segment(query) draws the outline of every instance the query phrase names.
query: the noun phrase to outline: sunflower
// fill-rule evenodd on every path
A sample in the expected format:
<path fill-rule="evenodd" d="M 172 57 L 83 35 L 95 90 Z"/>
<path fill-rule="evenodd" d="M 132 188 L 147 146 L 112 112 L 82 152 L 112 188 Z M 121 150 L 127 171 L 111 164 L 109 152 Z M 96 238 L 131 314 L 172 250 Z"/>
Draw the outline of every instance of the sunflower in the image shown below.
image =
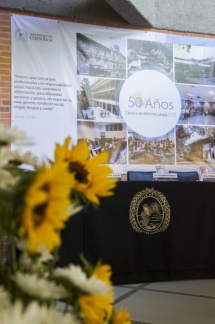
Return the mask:
<path fill-rule="evenodd" d="M 110 298 L 105 296 L 99 295 L 86 295 L 80 298 L 80 305 L 81 311 L 83 318 L 83 323 L 88 324 L 99 324 L 103 323 L 103 320 L 110 319 L 113 309 L 113 305 L 112 307 L 113 300 Z"/>
<path fill-rule="evenodd" d="M 55 150 L 55 161 L 67 161 L 70 173 L 74 173 L 75 178 L 75 182 L 74 189 L 73 193 L 77 193 L 87 200 L 95 204 L 99 205 L 99 197 L 104 197 L 113 195 L 113 190 L 116 185 L 117 179 L 107 177 L 112 173 L 112 169 L 109 166 L 101 165 L 107 163 L 108 159 L 108 152 L 103 152 L 94 157 L 89 160 L 89 151 L 88 146 L 86 141 L 84 140 L 80 142 L 75 146 L 70 149 L 69 146 L 71 139 L 70 137 L 67 137 L 64 142 L 62 146 L 57 143 Z"/>
<path fill-rule="evenodd" d="M 92 275 L 94 275 L 99 279 L 103 281 L 108 285 L 110 286 L 112 283 L 110 279 L 112 274 L 111 268 L 110 265 L 102 264 L 101 265 L 97 265 L 93 270 L 91 274 Z"/>
<path fill-rule="evenodd" d="M 20 235 L 26 237 L 28 242 L 28 246 L 27 248 L 30 253 L 36 252 L 40 246 L 44 246 L 51 252 L 55 247 L 60 245 L 61 241 L 58 231 L 64 227 L 64 223 L 68 218 L 67 209 L 70 204 L 69 194 L 74 183 L 74 176 L 68 173 L 67 164 L 60 162 L 52 164 L 50 168 L 47 168 L 44 164 L 37 172 L 33 181 L 26 191 L 24 198 L 24 204 L 22 212 L 20 231 L 19 231 Z"/>
<path fill-rule="evenodd" d="M 130 315 L 126 310 L 120 309 L 114 314 L 112 322 L 114 324 L 131 324 L 130 317 Z"/>

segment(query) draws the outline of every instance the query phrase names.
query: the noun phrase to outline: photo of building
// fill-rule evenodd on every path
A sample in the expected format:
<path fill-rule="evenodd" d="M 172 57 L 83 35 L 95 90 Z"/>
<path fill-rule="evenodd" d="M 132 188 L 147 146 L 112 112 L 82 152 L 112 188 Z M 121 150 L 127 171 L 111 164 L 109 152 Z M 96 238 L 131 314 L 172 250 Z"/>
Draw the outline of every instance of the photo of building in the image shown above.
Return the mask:
<path fill-rule="evenodd" d="M 117 93 L 123 81 L 115 79 L 92 78 L 85 77 L 81 79 L 80 87 L 77 94 L 77 118 L 79 119 L 99 121 L 108 122 L 115 122 L 120 120 L 120 116 L 118 102 Z"/>
<path fill-rule="evenodd" d="M 102 77 L 117 78 L 126 78 L 126 58 L 121 52 L 119 46 L 116 42 L 112 47 L 108 47 L 96 41 L 85 35 L 81 34 L 77 34 L 77 73 L 86 75 Z"/>
<path fill-rule="evenodd" d="M 206 84 L 211 85 L 215 84 L 215 52 L 214 47 L 205 47 L 189 45 L 179 44 L 174 44 L 174 58 L 175 78 L 175 82 L 181 83 L 198 84 Z"/>

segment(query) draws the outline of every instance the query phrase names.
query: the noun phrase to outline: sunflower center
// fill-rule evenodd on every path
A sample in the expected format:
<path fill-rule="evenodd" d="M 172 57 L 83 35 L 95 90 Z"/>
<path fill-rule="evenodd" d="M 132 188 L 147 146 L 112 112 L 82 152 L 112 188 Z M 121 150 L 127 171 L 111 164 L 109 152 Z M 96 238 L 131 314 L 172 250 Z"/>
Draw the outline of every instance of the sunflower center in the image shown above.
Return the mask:
<path fill-rule="evenodd" d="M 33 223 L 34 221 L 34 226 L 36 227 L 40 226 L 43 222 L 45 213 L 47 207 L 47 203 L 45 203 L 43 204 L 38 205 L 34 208 L 33 212 L 34 210 L 34 216 L 35 214 L 34 218 Z"/>
<path fill-rule="evenodd" d="M 0 146 L 7 146 L 8 144 L 9 143 L 3 140 L 0 140 Z"/>
<path fill-rule="evenodd" d="M 88 182 L 87 178 L 88 172 L 83 165 L 77 162 L 70 162 L 69 167 L 69 171 L 71 172 L 75 172 L 75 179 L 80 182 L 82 183 L 86 183 Z"/>
<path fill-rule="evenodd" d="M 43 223 L 47 207 L 48 203 L 46 201 L 45 203 L 37 205 L 34 209 L 33 211 L 35 216 L 34 217 L 34 226 L 37 227 L 41 225 Z M 49 192 L 49 184 L 45 184 L 41 189 L 47 192 Z"/>

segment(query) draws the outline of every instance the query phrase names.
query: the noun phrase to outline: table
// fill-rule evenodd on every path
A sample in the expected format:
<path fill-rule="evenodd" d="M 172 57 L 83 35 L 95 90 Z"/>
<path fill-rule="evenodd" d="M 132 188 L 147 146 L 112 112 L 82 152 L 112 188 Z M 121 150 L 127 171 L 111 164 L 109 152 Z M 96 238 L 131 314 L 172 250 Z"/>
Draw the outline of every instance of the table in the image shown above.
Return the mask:
<path fill-rule="evenodd" d="M 60 250 L 59 266 L 65 266 L 70 262 L 80 264 L 79 256 L 82 251 L 88 260 L 94 264 L 99 260 L 112 266 L 113 274 L 112 281 L 117 284 L 154 281 L 208 278 L 215 277 L 215 182 L 166 182 L 162 181 L 136 182 L 126 182 L 122 181 L 117 184 L 114 196 L 101 199 L 101 203 L 99 208 L 90 207 L 86 212 L 82 212 L 74 216 L 68 223 L 62 234 L 62 246 Z M 164 210 L 168 217 L 168 205 L 170 209 L 169 216 L 163 230 L 153 233 L 137 232 L 133 227 L 140 228 L 136 221 L 132 226 L 131 207 L 138 194 L 145 195 L 146 191 L 160 193 L 166 200 L 167 205 Z M 139 204 L 150 205 L 149 198 L 146 194 L 146 200 Z"/>

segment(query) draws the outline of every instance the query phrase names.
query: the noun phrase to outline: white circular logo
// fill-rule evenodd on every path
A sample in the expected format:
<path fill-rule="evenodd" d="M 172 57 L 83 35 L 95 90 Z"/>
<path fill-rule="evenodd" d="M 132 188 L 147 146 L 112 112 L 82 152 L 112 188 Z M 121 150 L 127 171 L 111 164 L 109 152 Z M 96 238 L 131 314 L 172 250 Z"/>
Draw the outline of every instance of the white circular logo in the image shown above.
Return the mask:
<path fill-rule="evenodd" d="M 133 74 L 126 80 L 121 89 L 119 97 L 119 104 L 121 115 L 129 128 L 139 134 L 146 137 L 159 137 L 171 131 L 177 123 L 181 113 L 181 99 L 177 88 L 173 82 L 163 73 L 153 70 L 143 70 Z"/>
<path fill-rule="evenodd" d="M 15 32 L 15 39 L 18 41 L 22 42 L 26 42 L 28 39 L 28 34 L 25 30 L 21 29 L 17 29 Z"/>

